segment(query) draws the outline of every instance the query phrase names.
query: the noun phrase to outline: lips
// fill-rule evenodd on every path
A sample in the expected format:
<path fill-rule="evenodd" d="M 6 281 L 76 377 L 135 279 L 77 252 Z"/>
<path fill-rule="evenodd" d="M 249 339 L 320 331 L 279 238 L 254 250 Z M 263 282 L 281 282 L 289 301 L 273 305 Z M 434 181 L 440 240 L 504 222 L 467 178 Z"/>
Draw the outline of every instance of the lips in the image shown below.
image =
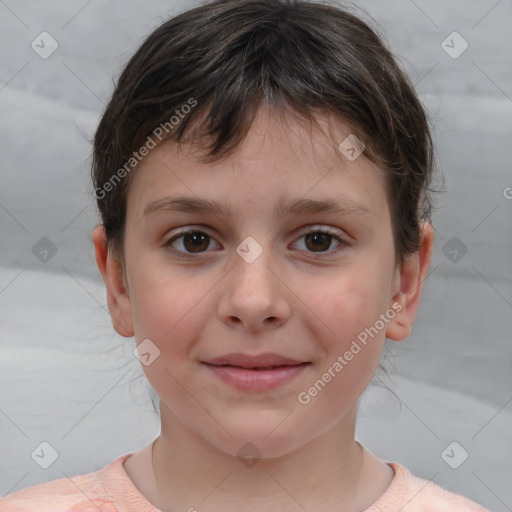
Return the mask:
<path fill-rule="evenodd" d="M 215 376 L 231 386 L 246 391 L 258 392 L 267 391 L 282 386 L 301 374 L 311 363 L 289 358 L 275 353 L 265 353 L 257 355 L 253 355 L 238 353 L 233 353 L 202 362 Z"/>
<path fill-rule="evenodd" d="M 232 353 L 208 360 L 204 363 L 216 366 L 231 366 L 249 369 L 266 370 L 270 370 L 278 367 L 299 365 L 308 362 L 290 358 L 274 353 L 264 353 L 257 355 L 253 355 L 241 353 Z"/>

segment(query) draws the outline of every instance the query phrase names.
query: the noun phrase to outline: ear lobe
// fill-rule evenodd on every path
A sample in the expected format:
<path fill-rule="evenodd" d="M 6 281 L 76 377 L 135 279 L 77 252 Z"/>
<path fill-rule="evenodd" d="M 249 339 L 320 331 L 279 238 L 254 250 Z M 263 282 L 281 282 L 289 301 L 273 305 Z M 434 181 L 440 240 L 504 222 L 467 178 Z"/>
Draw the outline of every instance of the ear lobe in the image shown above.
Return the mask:
<path fill-rule="evenodd" d="M 430 265 L 434 238 L 434 232 L 433 228 L 429 223 L 423 222 L 420 226 L 420 246 L 417 252 L 408 256 L 399 271 L 397 270 L 394 283 L 392 302 L 395 306 L 394 310 L 398 310 L 398 303 L 401 307 L 395 316 L 388 324 L 386 331 L 386 337 L 396 341 L 401 341 L 405 339 L 409 336 L 419 306 L 424 280 Z"/>
<path fill-rule="evenodd" d="M 123 337 L 130 337 L 134 336 L 134 331 L 130 299 L 129 294 L 124 282 L 122 265 L 114 256 L 108 248 L 104 226 L 99 225 L 94 228 L 92 237 L 94 242 L 96 262 L 105 284 L 107 295 L 107 302 L 114 329 Z"/>

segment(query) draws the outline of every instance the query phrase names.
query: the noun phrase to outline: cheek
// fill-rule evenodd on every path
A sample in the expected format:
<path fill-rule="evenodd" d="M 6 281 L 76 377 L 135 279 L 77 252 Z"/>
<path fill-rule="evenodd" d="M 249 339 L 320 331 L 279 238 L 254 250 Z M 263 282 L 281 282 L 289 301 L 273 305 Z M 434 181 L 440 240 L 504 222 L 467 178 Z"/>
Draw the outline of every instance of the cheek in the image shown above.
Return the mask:
<path fill-rule="evenodd" d="M 389 305 L 389 296 L 388 291 L 390 277 L 374 262 L 351 267 L 346 274 L 340 273 L 338 280 L 327 279 L 315 288 L 315 293 L 309 295 L 309 303 L 314 314 L 309 329 L 314 329 L 322 346 L 322 357 L 318 362 L 317 373 L 311 383 L 316 388 L 311 391 L 320 395 L 316 401 L 318 408 L 317 413 L 323 415 L 334 415 L 348 408 L 353 401 L 363 392 L 371 380 L 379 362 L 385 337 L 385 324 L 381 325 L 382 321 L 376 324 Z M 337 404 L 331 411 L 328 404 Z"/>
<path fill-rule="evenodd" d="M 328 424 L 347 411 L 366 388 L 372 379 L 379 362 L 385 335 L 385 329 L 375 329 L 375 324 L 386 307 L 383 283 L 375 276 L 371 280 L 368 271 L 363 279 L 353 274 L 345 279 L 340 279 L 310 298 L 316 316 L 323 321 L 313 320 L 310 329 L 316 328 L 317 338 L 322 344 L 323 354 L 309 383 L 309 388 L 303 389 L 302 399 L 309 402 L 305 407 L 325 424 Z"/>
<path fill-rule="evenodd" d="M 385 275 L 375 271 L 369 265 L 358 269 L 352 268 L 344 274 L 340 273 L 339 279 L 326 278 L 324 282 L 316 282 L 314 290 L 304 302 L 310 306 L 310 311 L 314 313 L 312 322 L 323 326 L 327 335 L 326 340 L 327 348 L 341 351 L 366 328 L 372 326 L 388 305 L 389 297 L 386 291 L 389 286 L 388 280 Z M 305 288 L 303 294 L 308 295 Z"/>
<path fill-rule="evenodd" d="M 145 256 L 141 250 L 141 254 L 135 254 L 132 260 L 131 285 L 132 312 L 136 339 L 138 343 L 148 338 L 156 345 L 166 359 L 182 359 L 189 347 L 193 345 L 197 336 L 208 320 L 208 295 L 213 284 L 202 276 L 188 268 L 173 267 L 165 260 L 165 256 L 158 255 Z"/>
<path fill-rule="evenodd" d="M 178 272 L 174 270 L 172 275 L 166 275 L 166 270 L 153 264 L 150 271 L 141 272 L 134 278 L 135 298 L 132 306 L 137 344 L 148 338 L 155 345 L 158 356 L 150 365 L 142 365 L 142 369 L 151 385 L 162 399 L 171 403 L 187 403 L 187 395 L 183 393 L 179 382 L 185 382 L 190 369 L 189 358 L 198 337 L 211 317 L 211 306 L 208 300 L 208 291 L 212 287 L 203 280 L 191 277 L 190 272 Z"/>

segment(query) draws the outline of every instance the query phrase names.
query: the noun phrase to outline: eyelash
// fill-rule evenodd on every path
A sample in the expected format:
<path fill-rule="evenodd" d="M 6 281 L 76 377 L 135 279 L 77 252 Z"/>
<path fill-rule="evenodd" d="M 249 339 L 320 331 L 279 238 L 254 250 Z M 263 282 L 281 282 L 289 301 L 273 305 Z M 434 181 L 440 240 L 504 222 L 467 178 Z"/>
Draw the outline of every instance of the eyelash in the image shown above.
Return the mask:
<path fill-rule="evenodd" d="M 345 247 L 350 245 L 346 241 L 339 237 L 337 233 L 328 228 L 322 228 L 314 227 L 300 236 L 298 240 L 310 234 L 323 233 L 332 236 L 334 240 L 338 241 L 340 244 L 337 248 L 323 253 L 318 253 L 307 251 L 311 254 L 318 255 L 319 258 L 328 258 L 334 256 Z M 190 229 L 178 233 L 163 244 L 164 247 L 169 248 L 176 256 L 184 258 L 194 258 L 194 254 L 200 255 L 210 251 L 205 251 L 197 253 L 183 253 L 172 248 L 172 244 L 177 240 L 188 234 L 205 234 L 212 240 L 214 239 L 204 231 L 197 229 Z"/>

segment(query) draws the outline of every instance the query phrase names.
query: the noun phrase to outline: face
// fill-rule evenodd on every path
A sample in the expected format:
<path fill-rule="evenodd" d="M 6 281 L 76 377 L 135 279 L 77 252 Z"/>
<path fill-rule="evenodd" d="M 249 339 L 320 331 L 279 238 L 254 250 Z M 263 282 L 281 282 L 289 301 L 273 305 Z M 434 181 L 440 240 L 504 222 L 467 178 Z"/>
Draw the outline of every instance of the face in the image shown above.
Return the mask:
<path fill-rule="evenodd" d="M 330 428 L 344 424 L 377 368 L 386 332 L 396 320 L 396 267 L 391 221 L 383 174 L 362 155 L 351 162 L 336 147 L 351 131 L 343 122 L 335 125 L 337 141 L 326 135 L 329 118 L 319 118 L 324 131 L 290 117 L 284 122 L 261 108 L 247 138 L 232 156 L 212 164 L 199 163 L 198 153 L 169 141 L 152 150 L 138 168 L 128 194 L 125 242 L 126 296 L 119 320 L 133 331 L 138 345 L 143 342 L 149 363 L 141 365 L 150 383 L 160 397 L 162 425 L 175 420 L 226 453 L 235 454 L 249 441 L 268 457 L 280 456 L 305 444 Z M 223 370 L 204 363 L 236 353 L 252 357 L 268 352 L 304 364 L 271 370 L 242 370 L 235 365 Z M 219 203 L 225 212 L 196 209 L 189 203 L 170 202 L 178 197 Z M 323 209 L 311 201 L 336 203 L 339 209 Z M 287 213 L 286 208 L 299 200 L 298 207 Z"/>

